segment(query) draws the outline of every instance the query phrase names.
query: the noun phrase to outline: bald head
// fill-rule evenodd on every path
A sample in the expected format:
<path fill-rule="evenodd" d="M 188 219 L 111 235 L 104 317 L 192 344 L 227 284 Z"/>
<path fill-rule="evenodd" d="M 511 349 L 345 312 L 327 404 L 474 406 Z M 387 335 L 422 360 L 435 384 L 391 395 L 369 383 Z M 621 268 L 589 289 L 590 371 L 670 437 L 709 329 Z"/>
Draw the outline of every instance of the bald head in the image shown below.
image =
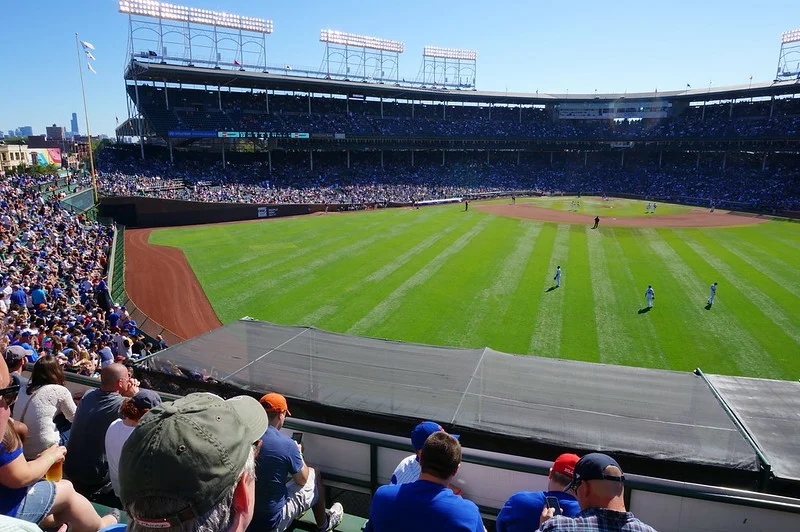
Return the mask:
<path fill-rule="evenodd" d="M 578 499 L 581 509 L 594 508 L 605 508 L 616 511 L 625 512 L 624 495 L 624 484 L 620 481 L 600 479 L 584 480 L 583 485 L 578 488 L 576 495 Z M 603 469 L 604 474 L 610 476 L 621 477 L 623 473 L 620 468 L 610 465 Z"/>
<path fill-rule="evenodd" d="M 105 391 L 121 391 L 120 381 L 126 380 L 129 376 L 128 369 L 123 364 L 115 363 L 102 368 L 101 371 L 101 388 Z"/>

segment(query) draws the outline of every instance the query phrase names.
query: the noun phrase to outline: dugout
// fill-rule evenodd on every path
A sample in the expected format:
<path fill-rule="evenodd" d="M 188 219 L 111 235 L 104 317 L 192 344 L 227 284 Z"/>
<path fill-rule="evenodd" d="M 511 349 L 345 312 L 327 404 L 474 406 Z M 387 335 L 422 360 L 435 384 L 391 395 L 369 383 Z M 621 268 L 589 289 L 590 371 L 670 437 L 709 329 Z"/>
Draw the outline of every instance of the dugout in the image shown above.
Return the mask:
<path fill-rule="evenodd" d="M 626 472 L 654 477 L 758 490 L 778 494 L 796 493 L 800 485 L 800 449 L 796 446 L 800 430 L 796 417 L 800 409 L 800 383 L 606 365 L 540 357 L 511 355 L 488 349 L 459 349 L 344 335 L 306 327 L 284 326 L 244 318 L 156 354 L 138 367 L 138 376 L 157 390 L 180 394 L 203 390 L 227 396 L 244 392 L 257 396 L 274 390 L 288 396 L 294 416 L 307 420 L 407 437 L 408 426 L 426 418 L 440 422 L 448 431 L 460 434 L 463 446 L 519 456 L 551 460 L 562 452 L 604 451 L 617 457 Z"/>

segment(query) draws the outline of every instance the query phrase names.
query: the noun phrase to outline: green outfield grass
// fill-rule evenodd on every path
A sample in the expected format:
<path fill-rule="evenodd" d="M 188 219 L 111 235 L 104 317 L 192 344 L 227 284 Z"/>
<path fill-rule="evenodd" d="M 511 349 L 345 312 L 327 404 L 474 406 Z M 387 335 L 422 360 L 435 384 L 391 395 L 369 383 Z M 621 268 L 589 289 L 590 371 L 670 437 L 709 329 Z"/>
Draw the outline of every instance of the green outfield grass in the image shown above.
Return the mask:
<path fill-rule="evenodd" d="M 557 196 L 552 197 L 518 198 L 517 203 L 528 203 L 540 207 L 564 211 L 571 211 L 593 216 L 598 215 L 620 217 L 627 217 L 646 216 L 647 201 L 613 198 L 606 204 L 601 197 Z M 647 216 L 656 216 L 668 214 L 679 214 L 691 212 L 698 209 L 697 207 L 663 203 L 658 203 L 656 211 Z M 572 208 L 572 201 L 580 202 L 580 207 Z M 497 203 L 510 203 L 507 199 L 497 200 Z"/>
<path fill-rule="evenodd" d="M 565 225 L 510 218 L 452 205 L 418 210 L 398 209 L 210 226 L 165 229 L 152 232 L 150 243 L 181 247 L 224 324 L 246 315 L 283 324 L 313 325 L 326 330 L 450 346 L 475 347 L 489 346 L 505 352 L 688 371 L 700 366 L 705 372 L 785 379 L 800 379 L 800 224 L 777 222 L 742 227 L 683 229 L 602 227 L 593 231 L 585 225 Z M 656 290 L 655 309 L 641 314 L 647 283 Z M 719 281 L 717 301 L 711 310 L 705 308 L 710 283 Z M 552 290 L 554 270 L 559 263 L 564 271 L 561 288 Z"/>

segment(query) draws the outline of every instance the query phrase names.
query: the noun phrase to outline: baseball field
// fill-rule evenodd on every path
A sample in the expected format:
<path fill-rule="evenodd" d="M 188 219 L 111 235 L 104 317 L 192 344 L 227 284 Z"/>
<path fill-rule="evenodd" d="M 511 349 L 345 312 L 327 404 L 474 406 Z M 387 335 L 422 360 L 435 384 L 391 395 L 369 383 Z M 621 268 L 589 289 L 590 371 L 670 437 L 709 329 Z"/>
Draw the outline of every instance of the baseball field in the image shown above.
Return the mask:
<path fill-rule="evenodd" d="M 410 209 L 395 209 L 156 230 L 149 234 L 149 244 L 181 249 L 221 322 L 227 323 L 246 315 L 282 324 L 312 325 L 332 331 L 449 346 L 490 347 L 504 352 L 686 371 L 699 367 L 706 372 L 783 379 L 800 379 L 800 224 L 659 204 L 656 214 L 645 214 L 646 202 L 584 198 L 580 208 L 570 206 L 573 198 L 541 199 L 474 203 L 466 213 L 462 204 Z M 655 291 L 655 307 L 646 311 L 644 293 L 650 283 Z M 706 304 L 711 283 L 719 282 L 714 306 Z M 562 269 L 561 287 L 556 289 L 553 278 L 558 264 Z M 601 216 L 600 228 L 592 230 L 594 215 Z"/>

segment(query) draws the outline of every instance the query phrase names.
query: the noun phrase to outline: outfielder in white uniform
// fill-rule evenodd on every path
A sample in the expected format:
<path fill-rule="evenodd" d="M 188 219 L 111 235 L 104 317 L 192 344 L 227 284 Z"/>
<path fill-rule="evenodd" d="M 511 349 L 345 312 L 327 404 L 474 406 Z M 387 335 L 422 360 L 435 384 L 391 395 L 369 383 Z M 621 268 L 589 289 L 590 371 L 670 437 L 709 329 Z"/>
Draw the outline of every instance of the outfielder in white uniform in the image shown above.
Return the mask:
<path fill-rule="evenodd" d="M 710 287 L 710 295 L 707 301 L 708 306 L 709 305 L 713 305 L 713 304 L 716 294 L 717 287 L 718 283 L 714 282 Z"/>
<path fill-rule="evenodd" d="M 556 275 L 555 273 L 554 279 L 556 282 L 556 287 L 560 287 L 561 271 L 560 264 L 558 267 L 557 265 Z"/>
<path fill-rule="evenodd" d="M 652 285 L 648 285 L 648 287 L 645 294 L 647 302 L 647 308 L 651 308 L 653 307 L 654 295 L 654 291 L 652 287 Z"/>

